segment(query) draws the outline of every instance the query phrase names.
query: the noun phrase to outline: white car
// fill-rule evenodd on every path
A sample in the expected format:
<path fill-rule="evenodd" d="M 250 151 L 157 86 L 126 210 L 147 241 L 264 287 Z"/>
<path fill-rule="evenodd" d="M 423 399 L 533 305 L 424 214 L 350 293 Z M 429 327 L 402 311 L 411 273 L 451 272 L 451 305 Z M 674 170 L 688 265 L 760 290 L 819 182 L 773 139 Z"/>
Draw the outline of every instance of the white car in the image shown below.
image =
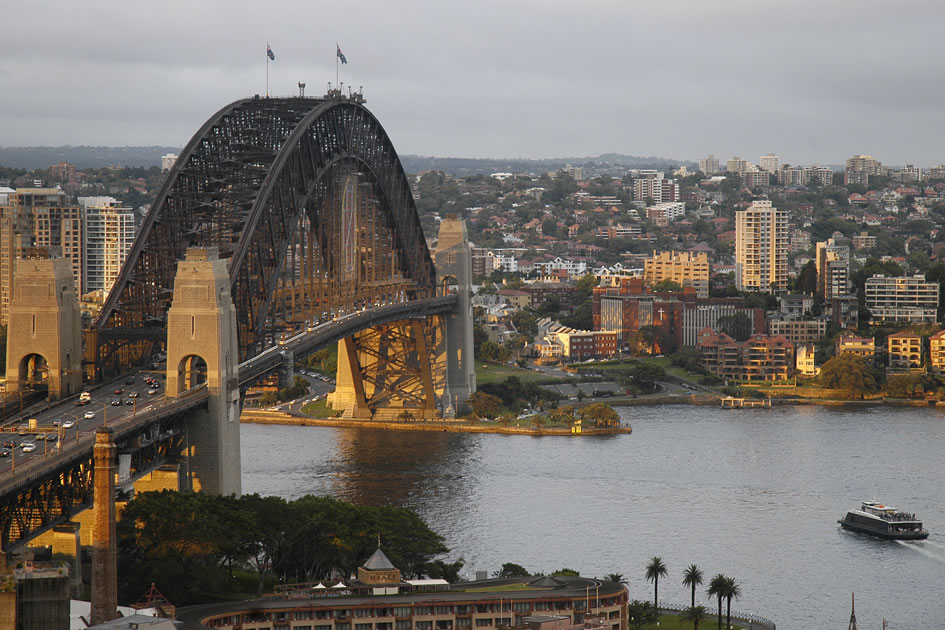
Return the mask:
<path fill-rule="evenodd" d="M 94 413 L 96 412 L 89 410 L 91 411 L 86 411 L 84 414 L 84 418 L 87 419 L 94 419 L 96 414 Z"/>
<path fill-rule="evenodd" d="M 152 388 L 147 391 L 148 396 L 149 395 L 154 395 L 158 393 L 159 393 L 159 389 L 155 388 Z"/>
<path fill-rule="evenodd" d="M 36 450 L 36 446 L 35 443 L 29 442 L 23 442 L 21 445 L 23 453 L 27 453 L 32 452 Z"/>
<path fill-rule="evenodd" d="M 65 420 L 61 425 L 63 429 L 69 429 L 75 426 L 75 421 L 73 420 Z"/>

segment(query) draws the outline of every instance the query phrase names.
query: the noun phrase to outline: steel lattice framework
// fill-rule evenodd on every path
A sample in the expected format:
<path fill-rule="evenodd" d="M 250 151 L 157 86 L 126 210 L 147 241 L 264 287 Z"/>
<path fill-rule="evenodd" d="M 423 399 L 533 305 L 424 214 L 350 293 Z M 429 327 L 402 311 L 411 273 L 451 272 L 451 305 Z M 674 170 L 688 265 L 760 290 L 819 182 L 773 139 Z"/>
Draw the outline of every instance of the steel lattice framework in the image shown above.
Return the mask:
<path fill-rule="evenodd" d="M 223 258 L 229 258 L 231 291 L 237 311 L 240 360 L 254 356 L 288 330 L 331 316 L 334 309 L 352 309 L 432 297 L 436 295 L 436 274 L 404 170 L 383 127 L 356 96 L 352 98 L 253 98 L 232 102 L 209 119 L 186 146 L 156 197 L 121 273 L 87 339 L 87 360 L 101 373 L 138 362 L 154 344 L 163 342 L 177 262 L 185 257 L 187 247 L 216 247 Z"/>

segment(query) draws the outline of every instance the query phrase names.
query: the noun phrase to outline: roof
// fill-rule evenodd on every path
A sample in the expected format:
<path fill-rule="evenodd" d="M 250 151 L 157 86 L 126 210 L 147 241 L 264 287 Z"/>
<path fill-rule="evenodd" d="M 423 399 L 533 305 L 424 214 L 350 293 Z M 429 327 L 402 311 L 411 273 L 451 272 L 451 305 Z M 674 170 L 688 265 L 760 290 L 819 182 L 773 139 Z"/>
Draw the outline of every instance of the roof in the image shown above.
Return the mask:
<path fill-rule="evenodd" d="M 526 583 L 528 587 L 537 588 L 561 588 L 567 586 L 565 582 L 553 576 L 544 576 Z"/>
<path fill-rule="evenodd" d="M 377 571 L 390 570 L 395 570 L 396 568 L 382 551 L 379 547 L 366 562 L 362 565 L 364 569 Z"/>

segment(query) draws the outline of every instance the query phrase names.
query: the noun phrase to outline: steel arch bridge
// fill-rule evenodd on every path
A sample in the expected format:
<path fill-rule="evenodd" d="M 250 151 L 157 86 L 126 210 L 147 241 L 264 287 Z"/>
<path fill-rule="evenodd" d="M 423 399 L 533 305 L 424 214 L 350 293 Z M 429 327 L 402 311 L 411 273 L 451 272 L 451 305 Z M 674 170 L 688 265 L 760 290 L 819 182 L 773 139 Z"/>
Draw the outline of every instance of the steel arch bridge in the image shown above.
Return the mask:
<path fill-rule="evenodd" d="M 171 302 L 176 265 L 189 247 L 216 247 L 221 258 L 228 258 L 231 293 L 237 311 L 239 359 L 251 358 L 277 341 L 282 333 L 335 316 L 336 311 L 435 297 L 437 288 L 436 271 L 425 241 L 407 177 L 392 144 L 380 123 L 364 106 L 360 95 L 319 98 L 248 98 L 231 103 L 212 116 L 190 140 L 167 177 L 143 223 L 130 254 L 97 320 L 86 334 L 86 368 L 93 379 L 140 362 L 165 340 L 167 312 Z"/>

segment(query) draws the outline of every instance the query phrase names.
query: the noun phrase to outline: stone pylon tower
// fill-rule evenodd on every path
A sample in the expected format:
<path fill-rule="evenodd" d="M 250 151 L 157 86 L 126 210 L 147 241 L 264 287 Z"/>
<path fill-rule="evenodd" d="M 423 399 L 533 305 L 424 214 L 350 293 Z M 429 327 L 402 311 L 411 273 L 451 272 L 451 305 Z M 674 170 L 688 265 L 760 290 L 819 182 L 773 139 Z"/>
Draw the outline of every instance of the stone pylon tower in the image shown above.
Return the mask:
<path fill-rule="evenodd" d="M 117 555 L 115 493 L 115 461 L 116 449 L 111 428 L 106 427 L 96 429 L 96 438 L 93 450 L 94 471 L 93 506 L 93 539 L 91 607 L 91 625 L 98 625 L 117 618 Z"/>
<path fill-rule="evenodd" d="M 44 380 L 48 383 L 50 399 L 57 399 L 78 393 L 82 385 L 81 361 L 82 357 L 82 343 L 79 306 L 74 286 L 73 274 L 68 260 L 62 259 L 25 258 L 17 260 L 13 293 L 9 310 L 6 364 L 6 392 L 17 391 L 22 384 Z"/>
<path fill-rule="evenodd" d="M 219 259 L 216 248 L 189 248 L 185 260 L 179 262 L 174 287 L 174 297 L 168 313 L 167 372 L 166 397 L 178 397 L 205 379 L 210 395 L 208 409 L 193 412 L 187 422 L 187 465 L 190 471 L 186 485 L 194 490 L 227 495 L 240 494 L 241 488 L 238 363 L 236 311 L 230 294 L 230 283 L 226 260 Z"/>
<path fill-rule="evenodd" d="M 454 215 L 448 215 L 441 222 L 434 259 L 441 288 L 446 291 L 456 291 L 459 299 L 459 307 L 456 313 L 446 317 L 447 376 L 446 382 L 453 409 L 458 413 L 464 410 L 470 397 L 476 390 L 473 336 L 471 251 L 469 245 L 465 222 Z"/>

